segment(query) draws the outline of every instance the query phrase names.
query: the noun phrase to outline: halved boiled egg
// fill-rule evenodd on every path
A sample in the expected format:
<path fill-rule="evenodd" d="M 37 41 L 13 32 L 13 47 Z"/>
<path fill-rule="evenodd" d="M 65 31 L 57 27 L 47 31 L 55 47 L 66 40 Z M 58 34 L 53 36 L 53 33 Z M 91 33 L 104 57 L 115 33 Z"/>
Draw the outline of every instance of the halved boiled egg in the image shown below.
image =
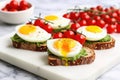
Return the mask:
<path fill-rule="evenodd" d="M 90 25 L 92 26 L 84 26 L 77 29 L 77 32 L 80 33 L 84 34 L 85 35 L 87 40 L 91 41 L 95 41 L 99 40 L 103 38 L 107 35 L 107 31 L 103 29 L 98 26 L 94 26 Z"/>
<path fill-rule="evenodd" d="M 48 15 L 44 16 L 44 19 L 50 22 L 51 23 L 47 23 L 51 25 L 53 29 L 57 29 L 64 28 L 68 26 L 69 26 L 70 22 L 70 20 L 63 17 L 60 17 L 56 15 Z"/>
<path fill-rule="evenodd" d="M 68 57 L 72 57 L 80 53 L 81 49 L 82 49 L 82 45 L 77 41 L 69 38 L 60 38 L 58 39 L 52 39 L 47 41 L 47 46 L 49 51 L 55 55 L 57 56 Z"/>
<path fill-rule="evenodd" d="M 21 38 L 26 41 L 33 42 L 43 42 L 47 40 L 51 37 L 51 34 L 50 34 L 43 29 L 37 26 L 31 25 L 19 25 L 21 26 L 17 26 L 16 29 L 16 34 Z"/>

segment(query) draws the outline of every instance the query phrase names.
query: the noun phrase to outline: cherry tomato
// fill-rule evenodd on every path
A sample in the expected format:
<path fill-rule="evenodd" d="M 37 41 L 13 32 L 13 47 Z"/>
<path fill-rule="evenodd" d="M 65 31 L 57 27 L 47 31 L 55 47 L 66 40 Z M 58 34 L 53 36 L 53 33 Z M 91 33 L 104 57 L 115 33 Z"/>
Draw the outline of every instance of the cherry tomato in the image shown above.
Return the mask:
<path fill-rule="evenodd" d="M 105 8 L 104 10 L 105 12 L 109 12 L 112 11 L 108 8 Z"/>
<path fill-rule="evenodd" d="M 103 18 L 105 22 L 110 23 L 111 19 L 109 15 L 105 15 L 103 14 L 102 18 Z"/>
<path fill-rule="evenodd" d="M 101 14 L 100 16 L 103 20 L 105 18 L 105 14 Z"/>
<path fill-rule="evenodd" d="M 63 38 L 63 33 L 59 32 L 60 33 L 54 33 L 53 35 L 53 39 L 59 38 Z"/>
<path fill-rule="evenodd" d="M 87 12 L 90 17 L 96 16 L 91 12 Z"/>
<path fill-rule="evenodd" d="M 70 12 L 70 19 L 75 20 L 77 20 L 79 17 L 79 13 L 75 12 Z"/>
<path fill-rule="evenodd" d="M 45 22 L 45 21 L 38 18 L 38 19 L 35 20 L 34 25 L 37 26 L 42 27 L 43 29 Z"/>
<path fill-rule="evenodd" d="M 109 22 L 110 24 L 111 22 L 111 24 L 116 22 L 116 19 L 115 18 L 111 18 Z"/>
<path fill-rule="evenodd" d="M 116 32 L 119 33 L 120 33 L 120 24 L 117 24 L 116 28 Z"/>
<path fill-rule="evenodd" d="M 90 25 L 95 25 L 96 24 L 96 20 L 92 19 L 91 19 L 87 21 L 87 24 Z"/>
<path fill-rule="evenodd" d="M 91 7 L 90 10 L 96 10 L 96 8 L 95 7 Z"/>
<path fill-rule="evenodd" d="M 105 19 L 105 21 L 109 24 L 114 24 L 117 20 L 114 18 L 108 18 L 110 19 Z"/>
<path fill-rule="evenodd" d="M 70 19 L 74 20 L 75 18 L 75 12 L 70 12 Z"/>
<path fill-rule="evenodd" d="M 118 14 L 115 12 L 111 13 L 110 12 L 110 16 L 115 18 L 118 17 Z"/>
<path fill-rule="evenodd" d="M 91 7 L 90 10 L 94 11 L 98 11 L 97 10 L 95 7 Z"/>
<path fill-rule="evenodd" d="M 85 20 L 89 20 L 90 18 L 90 16 L 88 15 L 82 15 L 81 18 Z"/>
<path fill-rule="evenodd" d="M 13 9 L 18 9 L 18 2 L 16 0 L 12 0 L 9 4 L 10 8 Z"/>
<path fill-rule="evenodd" d="M 7 3 L 5 7 L 7 10 L 11 9 L 11 7 L 9 3 L 8 4 Z"/>
<path fill-rule="evenodd" d="M 80 34 L 76 34 L 75 36 L 74 34 L 74 39 L 78 41 L 83 45 L 85 43 L 86 39 L 86 37 L 84 35 Z"/>
<path fill-rule="evenodd" d="M 75 19 L 77 20 L 81 17 L 78 16 L 80 16 L 78 11 L 77 13 L 76 11 L 75 15 Z"/>
<path fill-rule="evenodd" d="M 82 26 L 86 26 L 87 25 L 87 21 L 85 20 L 82 20 L 78 21 L 79 25 Z"/>
<path fill-rule="evenodd" d="M 16 9 L 13 8 L 9 9 L 9 11 L 14 12 L 19 11 Z"/>
<path fill-rule="evenodd" d="M 113 11 L 117 10 L 112 6 L 110 6 L 110 9 Z"/>
<path fill-rule="evenodd" d="M 70 13 L 67 13 L 62 16 L 65 18 L 71 19 L 70 18 Z"/>
<path fill-rule="evenodd" d="M 20 7 L 19 10 L 22 11 L 20 10 L 25 10 L 29 8 L 25 6 L 21 7 L 23 8 Z"/>
<path fill-rule="evenodd" d="M 115 11 L 118 15 L 119 17 L 120 15 L 120 10 L 119 9 Z"/>
<path fill-rule="evenodd" d="M 80 27 L 79 23 L 74 23 L 71 25 L 71 29 L 75 31 Z"/>
<path fill-rule="evenodd" d="M 106 25 L 105 21 L 102 20 L 98 20 L 96 23 L 96 25 L 101 27 L 101 28 L 105 27 L 105 23 Z"/>
<path fill-rule="evenodd" d="M 76 34 L 72 31 L 70 30 L 64 32 L 64 37 L 67 38 L 74 38 L 72 37 Z"/>
<path fill-rule="evenodd" d="M 116 17 L 116 19 L 119 23 L 120 21 L 120 17 L 118 17 L 120 16 Z"/>
<path fill-rule="evenodd" d="M 8 11 L 7 8 L 2 8 L 2 11 Z"/>
<path fill-rule="evenodd" d="M 20 3 L 20 8 L 21 10 L 25 10 L 25 9 L 29 8 L 29 3 L 24 0 L 21 0 Z"/>
<path fill-rule="evenodd" d="M 86 15 L 88 15 L 87 12 L 79 12 L 79 17 L 81 18 Z"/>
<path fill-rule="evenodd" d="M 115 27 L 115 25 L 111 25 L 109 23 L 106 27 L 107 31 L 107 33 L 111 34 L 111 33 L 115 32 L 116 25 Z"/>
<path fill-rule="evenodd" d="M 101 20 L 101 17 L 99 16 L 94 16 L 94 18 L 96 21 Z"/>
<path fill-rule="evenodd" d="M 117 25 L 120 23 L 116 22 L 112 24 Z"/>
<path fill-rule="evenodd" d="M 43 28 L 45 30 L 49 33 L 52 33 L 53 32 L 53 28 L 48 24 L 45 24 Z"/>
<path fill-rule="evenodd" d="M 104 8 L 100 5 L 99 4 L 96 8 L 98 9 L 96 10 L 102 11 L 103 9 Z"/>

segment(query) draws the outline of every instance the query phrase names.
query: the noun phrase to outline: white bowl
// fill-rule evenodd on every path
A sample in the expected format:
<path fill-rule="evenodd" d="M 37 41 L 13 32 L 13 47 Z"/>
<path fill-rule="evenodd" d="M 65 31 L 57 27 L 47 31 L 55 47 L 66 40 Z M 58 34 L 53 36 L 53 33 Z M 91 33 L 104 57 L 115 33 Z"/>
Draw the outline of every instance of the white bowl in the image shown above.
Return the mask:
<path fill-rule="evenodd" d="M 31 5 L 32 6 L 28 9 L 21 11 L 12 12 L 4 11 L 1 10 L 8 2 L 6 1 L 2 1 L 4 2 L 0 2 L 0 15 L 0 20 L 6 23 L 13 24 L 18 24 L 26 22 L 30 17 L 32 14 L 34 10 L 34 6 L 30 3 Z"/>

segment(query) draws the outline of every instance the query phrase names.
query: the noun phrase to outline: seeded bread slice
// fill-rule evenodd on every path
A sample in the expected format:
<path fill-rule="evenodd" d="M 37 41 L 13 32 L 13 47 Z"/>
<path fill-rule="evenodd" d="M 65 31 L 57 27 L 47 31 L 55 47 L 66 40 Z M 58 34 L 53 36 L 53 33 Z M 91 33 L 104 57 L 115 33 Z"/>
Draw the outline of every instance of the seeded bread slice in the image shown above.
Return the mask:
<path fill-rule="evenodd" d="M 13 47 L 27 50 L 39 51 L 44 52 L 42 51 L 47 51 L 47 47 L 46 44 L 41 44 L 39 48 L 37 45 L 38 44 L 33 44 L 29 43 L 21 42 L 12 41 Z"/>
<path fill-rule="evenodd" d="M 61 65 L 66 66 L 67 63 L 67 66 L 80 65 L 84 64 L 88 64 L 92 63 L 95 59 L 95 54 L 94 50 L 86 47 L 83 48 L 85 49 L 87 54 L 89 55 L 82 57 L 81 57 L 78 59 L 74 61 L 72 61 L 68 60 L 68 61 L 60 59 L 60 58 L 52 54 L 48 54 L 48 64 L 52 66 L 60 66 Z"/>
<path fill-rule="evenodd" d="M 82 46 L 88 47 L 92 49 L 98 50 L 109 49 L 115 46 L 115 39 L 113 38 L 111 38 L 111 40 L 107 42 L 95 42 L 88 44 L 90 43 L 86 43 Z"/>

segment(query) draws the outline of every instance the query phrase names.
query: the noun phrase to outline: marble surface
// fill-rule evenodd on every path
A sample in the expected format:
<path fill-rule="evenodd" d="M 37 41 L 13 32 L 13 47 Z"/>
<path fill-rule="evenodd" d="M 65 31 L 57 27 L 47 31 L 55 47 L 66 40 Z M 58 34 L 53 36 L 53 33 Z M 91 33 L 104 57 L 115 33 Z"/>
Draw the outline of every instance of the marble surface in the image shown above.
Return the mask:
<path fill-rule="evenodd" d="M 35 8 L 34 15 L 30 17 L 32 17 L 39 14 L 40 13 L 44 14 L 42 15 L 53 13 L 57 13 L 64 10 L 64 9 L 75 6 L 76 5 L 89 5 L 87 4 L 92 5 L 102 5 L 106 7 L 109 6 L 113 6 L 120 7 L 120 0 L 111 0 L 113 1 L 107 0 L 28 0 L 28 1 L 33 3 L 35 6 Z M 1 60 L 0 61 L 0 80 L 45 80 L 44 78 L 40 77 L 28 72 L 21 69 L 12 65 Z M 105 73 L 96 80 L 120 80 L 120 75 L 119 77 L 120 71 L 120 64 L 118 64 L 107 72 Z M 6 24 L 0 21 L 0 37 L 10 33 L 13 32 L 16 25 L 14 25 Z M 0 0 L 0 1 L 4 1 L 5 0 Z"/>

